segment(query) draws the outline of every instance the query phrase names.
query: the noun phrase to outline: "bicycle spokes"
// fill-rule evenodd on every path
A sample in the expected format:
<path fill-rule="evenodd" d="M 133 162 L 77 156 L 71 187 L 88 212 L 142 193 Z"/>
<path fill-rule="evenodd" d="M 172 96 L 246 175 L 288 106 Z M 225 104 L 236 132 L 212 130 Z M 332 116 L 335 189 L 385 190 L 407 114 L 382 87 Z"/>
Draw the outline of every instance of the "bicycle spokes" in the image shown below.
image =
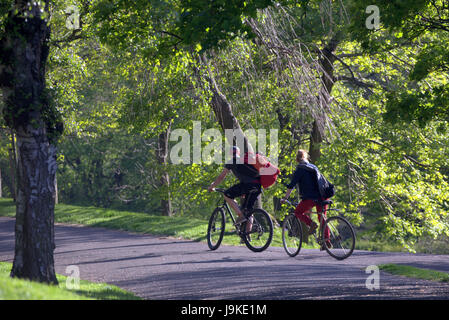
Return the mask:
<path fill-rule="evenodd" d="M 351 255 L 354 249 L 355 245 L 355 234 L 353 229 L 349 222 L 345 219 L 337 216 L 329 218 L 323 227 L 322 243 L 321 243 L 329 254 L 335 258 L 341 260 L 346 258 Z"/>
<path fill-rule="evenodd" d="M 301 248 L 302 242 L 302 226 L 294 215 L 288 215 L 285 219 L 282 225 L 282 236 L 283 244 L 284 248 L 288 255 L 292 257 L 296 256 L 299 252 Z"/>
<path fill-rule="evenodd" d="M 208 245 L 211 250 L 216 250 L 220 245 L 224 235 L 225 227 L 225 216 L 223 210 L 220 208 L 216 208 L 210 218 L 208 227 L 207 236 Z"/>
<path fill-rule="evenodd" d="M 253 251 L 258 252 L 265 250 L 270 244 L 272 239 L 273 233 L 273 227 L 271 219 L 268 214 L 264 211 L 260 209 L 255 209 L 250 219 L 242 224 L 244 235 L 244 239 L 245 243 L 249 249 Z"/>

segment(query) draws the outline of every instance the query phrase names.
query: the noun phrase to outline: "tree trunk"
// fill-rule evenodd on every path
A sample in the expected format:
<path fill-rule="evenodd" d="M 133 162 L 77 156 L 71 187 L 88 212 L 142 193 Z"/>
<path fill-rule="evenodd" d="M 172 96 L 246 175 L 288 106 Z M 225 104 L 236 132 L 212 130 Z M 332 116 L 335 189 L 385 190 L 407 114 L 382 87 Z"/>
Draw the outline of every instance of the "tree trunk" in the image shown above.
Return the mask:
<path fill-rule="evenodd" d="M 58 194 L 58 190 L 57 177 L 55 172 L 55 178 L 54 182 L 55 188 L 55 204 L 58 204 L 59 202 Z"/>
<path fill-rule="evenodd" d="M 210 89 L 212 93 L 211 105 L 215 114 L 217 120 L 219 124 L 223 130 L 234 130 L 234 136 L 242 136 L 244 150 L 240 150 L 242 154 L 247 151 L 254 151 L 246 136 L 244 134 L 237 119 L 233 114 L 231 105 L 225 96 L 220 90 L 216 82 L 213 74 L 209 67 L 209 64 L 207 60 L 204 55 L 201 58 L 202 63 L 208 67 L 208 74 L 207 79 L 209 83 Z M 233 142 L 235 144 L 235 138 Z"/>
<path fill-rule="evenodd" d="M 327 111 L 331 102 L 331 92 L 335 82 L 334 75 L 334 66 L 335 58 L 334 53 L 340 41 L 339 38 L 339 34 L 335 34 L 322 51 L 322 57 L 320 62 L 322 73 L 322 85 L 321 92 L 319 96 L 319 100 Z M 310 137 L 309 153 L 311 162 L 316 163 L 321 155 L 321 145 L 324 139 L 324 122 L 322 118 L 316 117 L 312 125 L 312 129 Z"/>
<path fill-rule="evenodd" d="M 208 62 L 204 55 L 201 58 L 202 63 L 208 67 L 208 74 L 207 79 L 209 83 L 212 94 L 211 104 L 219 124 L 223 130 L 234 130 L 234 136 L 241 136 L 243 140 L 243 150 L 241 150 L 242 156 L 245 152 L 249 151 L 253 152 L 254 150 L 250 143 L 248 139 L 244 134 L 237 119 L 234 115 L 232 111 L 232 107 L 224 94 L 220 90 L 215 80 L 215 78 L 211 70 L 210 70 Z M 253 207 L 258 208 L 262 208 L 262 198 L 260 194 Z M 233 142 L 235 146 L 235 138 Z"/>
<path fill-rule="evenodd" d="M 13 199 L 14 202 L 16 202 L 16 164 L 14 161 L 13 153 L 12 149 L 9 149 L 9 159 L 10 167 L 11 185 L 11 195 Z"/>
<path fill-rule="evenodd" d="M 321 155 L 321 144 L 323 141 L 323 130 L 321 127 L 321 120 L 317 119 L 313 120 L 312 129 L 310 136 L 309 154 L 311 163 L 316 163 L 320 157 Z"/>
<path fill-rule="evenodd" d="M 159 135 L 158 139 L 158 143 L 157 158 L 160 165 L 161 170 L 160 183 L 163 190 L 167 190 L 165 191 L 161 198 L 161 208 L 163 216 L 172 216 L 173 214 L 171 199 L 170 186 L 170 177 L 167 171 L 167 165 L 168 149 L 168 145 L 169 137 L 171 129 L 171 121 L 170 121 L 166 130 Z"/>
<path fill-rule="evenodd" d="M 11 276 L 50 283 L 57 283 L 55 274 L 53 252 L 55 247 L 54 240 L 54 207 L 56 163 L 56 148 L 50 145 L 43 129 L 28 128 L 28 130 L 18 133 L 17 137 L 18 159 L 17 175 L 18 179 L 17 194 L 16 223 L 15 232 L 16 236 L 15 255 Z"/>
<path fill-rule="evenodd" d="M 48 44 L 50 29 L 41 14 L 44 10 L 48 12 L 48 5 L 47 1 L 33 2 L 15 0 L 14 8 L 8 16 L 0 46 L 0 84 L 5 104 L 4 115 L 6 122 L 13 130 L 16 135 L 17 161 L 17 189 L 15 239 L 15 254 L 11 276 L 49 283 L 57 284 L 54 266 L 54 208 L 56 161 L 56 149 L 49 140 L 47 130 L 54 130 L 54 114 L 45 89 L 45 67 L 49 51 Z"/>

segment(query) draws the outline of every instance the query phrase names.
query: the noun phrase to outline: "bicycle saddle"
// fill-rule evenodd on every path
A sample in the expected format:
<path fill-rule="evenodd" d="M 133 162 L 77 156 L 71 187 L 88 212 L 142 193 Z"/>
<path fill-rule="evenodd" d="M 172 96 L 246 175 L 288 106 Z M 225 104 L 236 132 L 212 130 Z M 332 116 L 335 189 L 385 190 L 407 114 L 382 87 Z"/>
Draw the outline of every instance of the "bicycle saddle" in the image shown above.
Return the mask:
<path fill-rule="evenodd" d="M 322 206 L 326 205 L 330 205 L 334 203 L 333 202 L 332 200 L 326 200 L 322 201 L 315 201 L 318 205 L 322 205 Z"/>

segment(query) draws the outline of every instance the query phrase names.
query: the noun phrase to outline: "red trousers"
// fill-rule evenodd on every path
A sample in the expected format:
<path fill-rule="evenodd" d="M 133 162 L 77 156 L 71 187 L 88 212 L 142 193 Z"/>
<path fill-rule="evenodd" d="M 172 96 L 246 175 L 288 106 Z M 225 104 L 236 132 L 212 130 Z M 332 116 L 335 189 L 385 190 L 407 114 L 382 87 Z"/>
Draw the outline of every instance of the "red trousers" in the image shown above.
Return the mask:
<path fill-rule="evenodd" d="M 323 206 L 316 204 L 314 200 L 313 200 L 305 199 L 307 200 L 302 200 L 298 205 L 295 210 L 295 213 L 296 217 L 307 225 L 310 226 L 312 222 L 312 220 L 306 213 L 310 211 L 313 207 L 316 207 L 318 213 L 319 212 L 323 212 L 324 217 L 326 217 L 327 205 Z M 325 237 L 328 238 L 330 237 L 330 233 L 328 228 L 326 228 L 325 233 Z M 318 215 L 318 219 L 321 226 L 322 221 L 321 216 L 322 215 Z"/>

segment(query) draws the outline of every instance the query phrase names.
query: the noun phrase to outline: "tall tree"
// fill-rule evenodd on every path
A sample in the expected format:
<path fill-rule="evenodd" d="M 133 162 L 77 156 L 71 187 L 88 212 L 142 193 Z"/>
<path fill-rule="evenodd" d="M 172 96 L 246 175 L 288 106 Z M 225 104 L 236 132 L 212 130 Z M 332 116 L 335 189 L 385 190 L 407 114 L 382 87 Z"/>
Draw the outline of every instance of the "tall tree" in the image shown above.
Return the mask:
<path fill-rule="evenodd" d="M 59 120 L 59 115 L 46 89 L 46 65 L 49 49 L 50 28 L 47 22 L 49 5 L 49 1 L 33 1 L 15 0 L 4 19 L 4 30 L 0 42 L 0 84 L 3 93 L 4 105 L 3 113 L 7 124 L 13 129 L 17 140 L 17 184 L 16 239 L 14 261 L 11 276 L 51 283 L 57 283 L 54 267 L 54 215 L 56 159 L 55 140 L 62 130 L 62 124 Z"/>
<path fill-rule="evenodd" d="M 160 133 L 158 137 L 158 145 L 156 155 L 157 155 L 157 159 L 160 165 L 159 171 L 161 188 L 166 191 L 161 197 L 161 210 L 163 215 L 168 216 L 172 216 L 173 214 L 172 202 L 170 188 L 170 176 L 167 169 L 168 164 L 169 146 L 169 138 L 171 130 L 172 119 L 163 121 L 164 124 L 167 124 L 167 128 Z"/>

